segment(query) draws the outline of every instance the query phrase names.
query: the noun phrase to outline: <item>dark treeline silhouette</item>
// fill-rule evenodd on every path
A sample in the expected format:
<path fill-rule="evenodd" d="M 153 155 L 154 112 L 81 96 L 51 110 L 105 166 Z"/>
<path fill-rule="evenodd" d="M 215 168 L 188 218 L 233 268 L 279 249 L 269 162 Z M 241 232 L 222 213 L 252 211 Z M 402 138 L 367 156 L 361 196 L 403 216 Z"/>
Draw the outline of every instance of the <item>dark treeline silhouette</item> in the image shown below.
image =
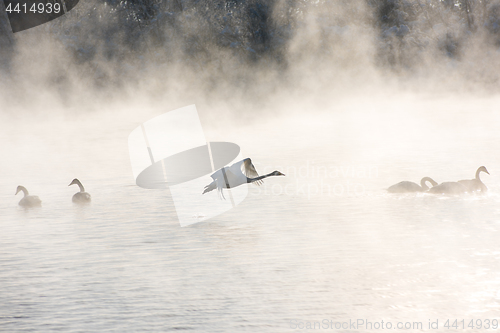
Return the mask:
<path fill-rule="evenodd" d="M 378 46 L 379 50 L 379 60 L 393 68 L 407 68 L 417 64 L 415 55 L 420 53 L 424 49 L 434 48 L 447 57 L 458 60 L 462 55 L 464 50 L 463 46 L 476 39 L 486 39 L 486 43 L 495 47 L 499 45 L 500 37 L 500 10 L 500 2 L 496 0 L 417 0 L 413 1 L 395 0 L 368 0 L 369 5 L 373 8 L 375 16 L 375 25 L 378 29 L 381 42 Z"/>
<path fill-rule="evenodd" d="M 250 68 L 278 69 L 282 72 L 290 67 L 290 48 L 296 38 L 315 38 L 322 49 L 305 47 L 300 52 L 301 57 L 315 57 L 322 53 L 335 54 L 339 37 L 354 25 L 363 27 L 355 31 L 369 31 L 376 50 L 375 65 L 400 71 L 410 70 L 423 64 L 430 53 L 435 60 L 439 58 L 460 61 L 468 45 L 476 39 L 496 49 L 500 46 L 500 0 L 339 0 L 333 1 L 285 0 L 83 0 L 69 14 L 35 29 L 46 32 L 66 48 L 80 67 L 97 82 L 109 84 L 113 77 L 126 78 L 127 68 L 140 69 L 145 63 L 158 65 L 181 61 L 184 66 L 198 69 L 215 68 L 223 72 L 228 61 Z M 10 32 L 4 7 L 0 5 L 0 44 L 1 68 L 7 71 L 17 46 L 16 36 Z M 317 25 L 315 34 L 301 37 L 301 30 L 310 28 L 312 21 Z M 303 45 L 311 45 L 306 40 Z"/>
<path fill-rule="evenodd" d="M 135 53 L 143 53 L 158 47 L 166 47 L 167 54 L 172 52 L 168 48 L 174 47 L 188 58 L 202 58 L 211 53 L 213 47 L 232 49 L 251 60 L 255 61 L 268 54 L 279 58 L 283 39 L 286 39 L 282 26 L 276 22 L 273 11 L 275 1 L 267 0 L 232 0 L 228 1 L 218 0 L 201 1 L 189 0 L 129 0 L 125 1 L 109 0 L 95 1 L 92 6 L 81 6 L 77 22 L 63 25 L 67 35 L 74 36 L 85 30 L 84 34 L 104 43 L 104 54 L 109 58 L 120 55 L 124 50 Z M 71 20 L 67 18 L 65 23 Z"/>

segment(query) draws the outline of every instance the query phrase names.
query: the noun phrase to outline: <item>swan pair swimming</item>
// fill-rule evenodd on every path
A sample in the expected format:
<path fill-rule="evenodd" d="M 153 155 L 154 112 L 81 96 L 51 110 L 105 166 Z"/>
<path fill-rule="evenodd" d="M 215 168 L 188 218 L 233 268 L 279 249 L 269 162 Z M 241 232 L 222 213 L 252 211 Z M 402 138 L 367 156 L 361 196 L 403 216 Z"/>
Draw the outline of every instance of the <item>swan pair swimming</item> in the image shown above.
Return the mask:
<path fill-rule="evenodd" d="M 225 167 L 220 169 L 211 175 L 213 181 L 205 187 L 202 195 L 215 189 L 219 191 L 220 196 L 225 199 L 223 193 L 223 188 L 229 189 L 248 183 L 252 183 L 257 185 L 261 185 L 264 178 L 272 176 L 285 176 L 284 174 L 278 171 L 274 171 L 266 175 L 259 176 L 250 158 L 247 158 L 235 163 L 229 167 Z"/>
<path fill-rule="evenodd" d="M 424 177 L 421 181 L 421 186 L 415 183 L 406 181 L 401 182 L 392 186 L 387 189 L 390 193 L 427 192 L 437 194 L 457 195 L 467 193 L 479 193 L 483 194 L 487 191 L 487 187 L 480 179 L 480 173 L 483 172 L 490 174 L 485 167 L 483 165 L 477 169 L 474 179 L 465 180 L 461 180 L 457 182 L 444 182 L 439 185 L 429 177 Z M 426 184 L 428 180 L 433 186 L 432 188 L 428 188 Z"/>
<path fill-rule="evenodd" d="M 486 167 L 482 166 L 477 169 L 474 179 L 462 180 L 457 181 L 459 182 L 445 182 L 429 190 L 430 193 L 441 194 L 455 194 L 474 193 L 483 194 L 487 191 L 487 187 L 480 179 L 480 173 L 483 172 L 489 174 Z"/>
<path fill-rule="evenodd" d="M 23 186 L 19 185 L 15 194 L 16 196 L 21 190 L 24 194 L 24 197 L 20 200 L 19 205 L 25 208 L 37 207 L 41 207 L 42 202 L 39 197 L 34 195 L 30 195 L 27 189 Z M 68 186 L 75 185 L 73 184 L 79 185 L 80 191 L 73 195 L 72 200 L 75 203 L 82 204 L 86 203 L 90 203 L 91 199 L 91 195 L 85 191 L 84 187 L 79 180 L 75 178 Z"/>

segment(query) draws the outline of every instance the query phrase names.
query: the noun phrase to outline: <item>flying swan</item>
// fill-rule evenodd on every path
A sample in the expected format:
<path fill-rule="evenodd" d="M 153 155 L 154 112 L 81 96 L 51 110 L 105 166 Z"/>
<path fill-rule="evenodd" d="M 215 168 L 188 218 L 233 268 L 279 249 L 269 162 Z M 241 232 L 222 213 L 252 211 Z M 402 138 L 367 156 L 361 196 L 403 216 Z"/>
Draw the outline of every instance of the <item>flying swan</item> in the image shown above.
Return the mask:
<path fill-rule="evenodd" d="M 235 163 L 229 167 L 222 168 L 211 175 L 213 180 L 209 185 L 205 186 L 203 193 L 204 194 L 213 190 L 216 188 L 224 199 L 223 188 L 233 188 L 248 183 L 252 183 L 257 185 L 261 185 L 264 178 L 272 176 L 285 176 L 284 174 L 278 171 L 274 171 L 266 175 L 259 176 L 255 168 L 252 163 L 250 158 L 247 158 Z"/>
<path fill-rule="evenodd" d="M 400 193 L 421 192 L 425 192 L 429 190 L 429 188 L 426 183 L 426 182 L 430 182 L 432 186 L 436 186 L 438 184 L 434 180 L 429 177 L 425 177 L 421 179 L 420 185 L 410 181 L 403 181 L 394 185 L 391 186 L 386 190 L 390 193 Z"/>
<path fill-rule="evenodd" d="M 23 186 L 18 185 L 15 195 L 17 195 L 21 190 L 24 194 L 24 197 L 20 200 L 19 205 L 26 208 L 35 207 L 40 207 L 41 205 L 41 201 L 39 197 L 38 196 L 30 195 L 29 194 L 28 190 Z"/>
<path fill-rule="evenodd" d="M 90 203 L 91 201 L 91 196 L 89 193 L 85 192 L 85 190 L 83 186 L 79 180 L 75 178 L 68 186 L 74 185 L 75 184 L 79 186 L 80 190 L 80 192 L 75 193 L 72 198 L 72 202 L 82 204 L 86 203 Z"/>

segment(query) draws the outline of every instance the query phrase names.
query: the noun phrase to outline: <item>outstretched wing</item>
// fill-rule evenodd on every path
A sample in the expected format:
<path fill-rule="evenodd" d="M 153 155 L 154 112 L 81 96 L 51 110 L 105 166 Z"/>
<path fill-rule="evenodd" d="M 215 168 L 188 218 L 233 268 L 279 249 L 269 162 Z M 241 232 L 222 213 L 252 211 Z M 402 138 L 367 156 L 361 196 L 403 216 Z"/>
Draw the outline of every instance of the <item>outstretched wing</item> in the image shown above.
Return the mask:
<path fill-rule="evenodd" d="M 206 186 L 202 194 L 204 194 L 211 191 L 215 189 L 217 189 L 218 194 L 220 199 L 225 199 L 223 192 L 223 188 L 225 188 L 226 187 L 225 180 L 223 176 L 222 169 L 219 169 L 211 175 L 213 182 Z"/>
<path fill-rule="evenodd" d="M 219 170 L 218 170 L 211 175 L 211 178 L 215 181 L 221 177 L 222 177 L 222 172 L 220 168 Z"/>
<path fill-rule="evenodd" d="M 246 158 L 241 165 L 242 172 L 246 177 L 250 178 L 254 178 L 259 176 L 259 175 L 254 166 L 250 158 Z M 260 186 L 263 182 L 260 180 L 252 183 Z"/>

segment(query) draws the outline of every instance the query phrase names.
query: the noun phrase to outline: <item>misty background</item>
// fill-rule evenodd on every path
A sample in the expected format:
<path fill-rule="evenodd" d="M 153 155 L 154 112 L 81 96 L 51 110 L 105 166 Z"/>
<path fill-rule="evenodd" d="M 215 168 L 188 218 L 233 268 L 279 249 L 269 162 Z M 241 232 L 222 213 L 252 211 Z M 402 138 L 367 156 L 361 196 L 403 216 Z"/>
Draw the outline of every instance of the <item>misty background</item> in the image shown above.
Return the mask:
<path fill-rule="evenodd" d="M 497 318 L 500 307 L 500 205 L 499 104 L 500 1 L 402 1 L 374 0 L 122 1 L 83 0 L 68 14 L 41 26 L 12 35 L 2 1 L 0 13 L 0 331 L 136 332 L 179 330 L 187 332 L 293 332 L 290 321 L 357 320 L 408 322 L 454 319 L 475 320 L 475 325 L 455 332 L 478 332 L 477 321 Z M 235 142 L 261 173 L 280 170 L 286 177 L 269 177 L 261 187 L 248 186 L 249 194 L 242 204 L 210 221 L 181 228 L 169 191 L 138 188 L 131 170 L 127 139 L 131 131 L 155 116 L 195 103 L 207 141 Z M 403 180 L 418 182 L 427 175 L 439 183 L 472 178 L 481 164 L 491 173 L 480 175 L 489 190 L 486 195 L 440 196 L 424 193 L 398 196 L 384 190 Z M 92 196 L 92 205 L 78 208 L 70 201 L 77 189 L 67 184 L 77 177 Z M 17 206 L 21 195 L 13 195 L 20 184 L 42 200 L 42 208 L 29 210 Z M 320 170 L 342 170 L 328 175 Z M 193 213 L 204 214 L 202 205 Z"/>
<path fill-rule="evenodd" d="M 252 106 L 247 113 L 258 113 L 258 107 L 276 98 L 280 101 L 305 97 L 315 101 L 353 95 L 408 91 L 420 91 L 436 93 L 488 93 L 496 91 L 499 84 L 500 2 L 493 0 L 422 0 L 414 1 L 380 0 L 318 1 L 295 0 L 201 1 L 187 0 L 141 1 L 90 0 L 80 2 L 72 11 L 60 18 L 38 27 L 15 34 L 11 34 L 4 5 L 0 5 L 0 77 L 2 114 L 22 105 L 29 106 L 31 112 L 44 102 L 64 108 L 88 106 L 98 107 L 113 100 L 132 100 L 143 97 L 149 101 L 193 100 L 209 102 L 230 101 L 233 108 L 240 109 L 243 104 Z"/>

